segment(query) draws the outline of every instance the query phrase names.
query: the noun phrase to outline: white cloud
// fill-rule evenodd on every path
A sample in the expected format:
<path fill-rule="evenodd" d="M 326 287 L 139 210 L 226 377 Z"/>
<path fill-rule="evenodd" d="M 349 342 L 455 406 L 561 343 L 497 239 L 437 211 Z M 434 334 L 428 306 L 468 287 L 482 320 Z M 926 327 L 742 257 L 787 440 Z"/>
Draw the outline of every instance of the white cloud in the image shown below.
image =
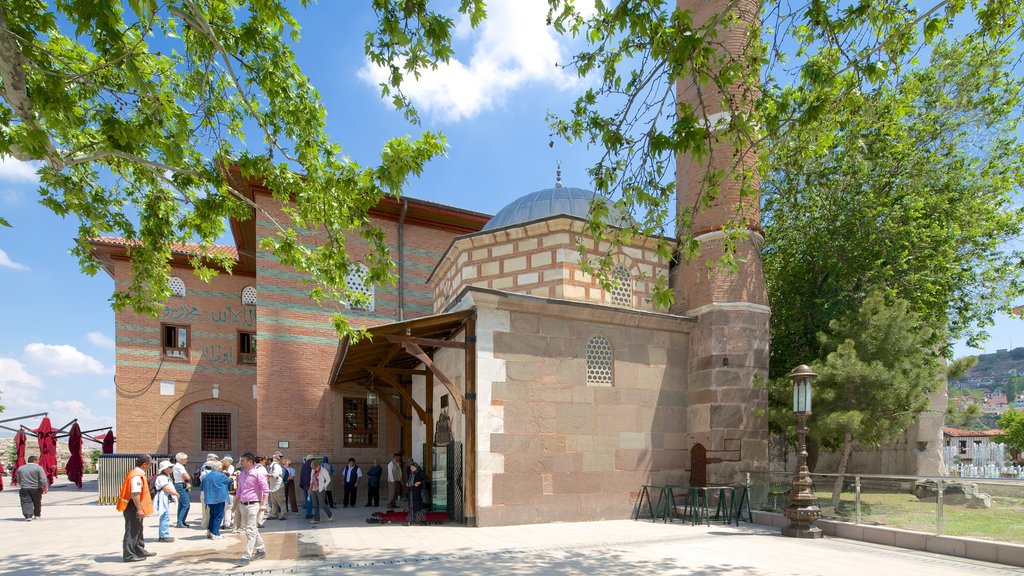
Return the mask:
<path fill-rule="evenodd" d="M 10 413 L 20 408 L 35 411 L 46 406 L 38 400 L 38 392 L 44 388 L 43 384 L 39 378 L 29 373 L 23 364 L 14 359 L 0 357 L 0 403 L 6 406 Z"/>
<path fill-rule="evenodd" d="M 30 372 L 25 365 L 15 359 L 0 357 L 0 403 L 5 406 L 5 415 L 18 416 L 34 413 L 48 412 L 51 420 L 55 426 L 61 426 L 77 418 L 83 430 L 92 429 L 114 425 L 114 418 L 109 416 L 98 416 L 83 401 L 72 399 L 58 399 L 50 401 L 43 399 L 53 395 L 52 391 L 48 392 L 42 380 Z M 108 389 L 100 389 L 98 396 L 106 398 L 113 397 Z M 33 421 L 22 422 L 28 426 L 35 426 L 38 422 L 38 418 Z"/>
<path fill-rule="evenodd" d="M 501 105 L 515 90 L 528 83 L 548 84 L 557 89 L 566 89 L 577 85 L 577 77 L 556 67 L 556 63 L 566 63 L 570 57 L 559 43 L 557 33 L 546 24 L 547 0 L 494 0 L 487 5 L 488 15 L 480 30 L 469 33 L 466 19 L 460 19 L 454 33 L 455 39 L 476 39 L 468 63 L 452 57 L 449 63 L 423 72 L 419 79 L 408 78 L 402 88 L 417 107 L 451 121 L 466 119 Z M 387 72 L 368 61 L 358 73 L 361 79 L 376 86 L 386 79 Z"/>
<path fill-rule="evenodd" d="M 6 181 L 36 183 L 40 180 L 36 172 L 39 166 L 38 163 L 21 161 L 12 157 L 6 156 L 0 156 L 0 180 Z"/>
<path fill-rule="evenodd" d="M 50 345 L 39 343 L 30 343 L 24 349 L 25 357 L 33 368 L 44 374 L 58 376 L 85 373 L 104 374 L 104 367 L 98 360 L 77 350 L 74 346 L 66 345 Z"/>
<path fill-rule="evenodd" d="M 86 336 L 89 342 L 98 347 L 103 348 L 111 349 L 115 348 L 115 343 L 114 339 L 98 331 L 88 332 Z"/>
<path fill-rule="evenodd" d="M 16 262 L 12 261 L 6 252 L 2 249 L 0 249 L 0 267 L 5 267 L 20 271 L 29 271 L 29 266 Z"/>

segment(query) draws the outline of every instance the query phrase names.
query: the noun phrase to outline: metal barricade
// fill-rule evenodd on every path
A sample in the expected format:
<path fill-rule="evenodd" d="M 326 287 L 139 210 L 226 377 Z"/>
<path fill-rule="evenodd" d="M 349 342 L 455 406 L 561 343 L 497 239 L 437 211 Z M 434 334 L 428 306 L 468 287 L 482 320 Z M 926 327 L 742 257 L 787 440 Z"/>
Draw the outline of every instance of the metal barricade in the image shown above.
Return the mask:
<path fill-rule="evenodd" d="M 100 454 L 98 461 L 98 505 L 116 505 L 119 495 L 120 487 L 128 472 L 134 468 L 136 459 L 143 454 L 133 453 L 131 454 Z M 154 467 L 161 460 L 172 460 L 172 454 L 150 454 L 154 462 Z"/>

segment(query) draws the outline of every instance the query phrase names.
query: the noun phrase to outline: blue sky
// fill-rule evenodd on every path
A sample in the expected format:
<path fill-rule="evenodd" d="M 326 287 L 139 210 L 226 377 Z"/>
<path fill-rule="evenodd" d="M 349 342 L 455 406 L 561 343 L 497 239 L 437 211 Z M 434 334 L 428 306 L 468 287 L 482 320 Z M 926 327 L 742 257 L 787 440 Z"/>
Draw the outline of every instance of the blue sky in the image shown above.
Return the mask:
<path fill-rule="evenodd" d="M 553 186 L 557 161 L 561 161 L 564 184 L 589 188 L 585 171 L 595 157 L 584 148 L 556 141 L 552 149 L 545 114 L 550 111 L 564 114 L 581 88 L 579 81 L 553 64 L 567 62 L 572 48 L 544 26 L 544 0 L 489 1 L 490 18 L 479 31 L 459 26 L 455 62 L 407 89 L 421 111 L 423 127 L 411 127 L 381 99 L 372 68 L 367 67 L 361 43 L 374 18 L 371 11 L 355 12 L 349 3 L 325 2 L 295 13 L 303 28 L 297 52 L 299 63 L 320 91 L 328 113 L 328 131 L 352 159 L 364 164 L 375 163 L 382 144 L 389 138 L 428 129 L 443 131 L 448 139 L 448 155 L 429 164 L 424 174 L 406 192 L 412 196 L 492 214 L 522 194 Z M 59 218 L 37 203 L 36 179 L 32 167 L 9 159 L 0 161 L 0 212 L 15 228 L 0 230 L 0 322 L 0 402 L 7 407 L 0 419 L 47 410 L 59 426 L 76 416 L 88 428 L 113 424 L 114 316 L 108 301 L 114 283 L 103 273 L 91 278 L 82 273 L 75 258 L 67 253 L 76 231 L 76 221 Z M 986 350 L 1024 345 L 1024 330 L 1008 318 L 1000 318 Z M 958 345 L 958 356 L 971 352 Z"/>

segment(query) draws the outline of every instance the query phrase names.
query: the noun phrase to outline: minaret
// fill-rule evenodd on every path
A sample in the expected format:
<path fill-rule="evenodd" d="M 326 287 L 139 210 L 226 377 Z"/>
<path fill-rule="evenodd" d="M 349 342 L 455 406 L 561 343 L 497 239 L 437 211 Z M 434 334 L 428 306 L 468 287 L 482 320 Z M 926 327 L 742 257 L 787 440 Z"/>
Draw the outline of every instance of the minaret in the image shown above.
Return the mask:
<path fill-rule="evenodd" d="M 741 481 L 740 472 L 767 467 L 767 421 L 756 411 L 767 407 L 767 395 L 754 384 L 755 376 L 767 377 L 769 354 L 769 308 L 760 250 L 762 243 L 758 194 L 740 199 L 741 171 L 731 168 L 739 162 L 750 173 L 745 177 L 757 179 L 755 150 L 747 150 L 742 159 L 730 142 L 716 142 L 709 158 L 697 159 L 684 155 L 677 158 L 677 210 L 681 215 L 697 205 L 705 172 L 711 167 L 727 171 L 714 204 L 696 209 L 690 228 L 680 231 L 684 241 L 692 236 L 700 243 L 700 256 L 690 262 L 682 261 L 672 272 L 671 283 L 676 301 L 671 312 L 696 317 L 697 325 L 690 339 L 687 420 L 690 448 L 700 444 L 707 450 L 707 480 L 712 483 Z M 703 104 L 710 126 L 723 125 L 730 119 L 728 108 L 723 109 L 721 94 L 712 83 L 698 86 L 691 77 L 678 80 L 678 98 L 700 111 Z M 759 25 L 758 2 L 742 0 L 735 7 L 739 21 L 717 35 L 729 56 L 740 58 L 746 46 L 748 29 Z M 706 261 L 716 261 L 722 253 L 722 228 L 729 219 L 746 227 L 746 237 L 736 245 L 736 255 L 740 267 L 736 273 L 706 267 Z M 722 1 L 677 0 L 679 8 L 693 11 L 695 27 L 724 11 L 731 2 Z M 760 182 L 747 180 L 747 185 L 757 191 Z M 743 86 L 732 86 L 733 93 L 739 95 Z"/>

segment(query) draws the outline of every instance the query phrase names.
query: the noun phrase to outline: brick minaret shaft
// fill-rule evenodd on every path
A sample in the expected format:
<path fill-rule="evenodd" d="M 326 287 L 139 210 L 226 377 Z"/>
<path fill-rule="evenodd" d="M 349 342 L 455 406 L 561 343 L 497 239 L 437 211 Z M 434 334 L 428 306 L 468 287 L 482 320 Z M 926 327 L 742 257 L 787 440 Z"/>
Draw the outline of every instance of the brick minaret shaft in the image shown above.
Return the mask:
<path fill-rule="evenodd" d="M 726 170 L 716 201 L 695 211 L 691 228 L 679 231 L 683 239 L 694 236 L 701 245 L 699 258 L 678 264 L 671 278 L 676 303 L 671 312 L 696 317 L 698 324 L 690 339 L 687 426 L 692 446 L 700 443 L 707 449 L 709 483 L 741 481 L 740 472 L 767 467 L 767 422 L 754 411 L 767 405 L 767 395 L 755 386 L 754 376 L 767 376 L 769 353 L 769 308 L 760 251 L 761 246 L 759 197 L 741 198 L 738 170 L 732 169 L 739 157 L 732 143 L 723 141 L 715 144 L 709 158 L 698 160 L 684 154 L 677 159 L 677 211 L 681 214 L 697 206 L 704 176 L 709 168 Z M 678 80 L 678 97 L 699 111 L 703 105 L 712 125 L 720 118 L 729 118 L 721 93 L 711 84 L 698 86 L 691 77 Z M 749 27 L 759 26 L 757 1 L 743 0 L 737 5 L 741 21 L 717 35 L 730 57 L 740 57 L 746 46 Z M 740 264 L 737 273 L 707 269 L 706 262 L 721 257 L 722 226 L 730 219 L 743 221 L 748 231 L 746 240 L 737 244 L 736 254 Z M 694 13 L 694 25 L 699 25 L 726 9 L 729 1 L 678 0 L 678 7 Z M 756 179 L 756 151 L 750 149 L 741 160 Z M 733 86 L 733 94 L 739 95 L 743 87 Z M 756 190 L 760 182 L 750 182 Z"/>

